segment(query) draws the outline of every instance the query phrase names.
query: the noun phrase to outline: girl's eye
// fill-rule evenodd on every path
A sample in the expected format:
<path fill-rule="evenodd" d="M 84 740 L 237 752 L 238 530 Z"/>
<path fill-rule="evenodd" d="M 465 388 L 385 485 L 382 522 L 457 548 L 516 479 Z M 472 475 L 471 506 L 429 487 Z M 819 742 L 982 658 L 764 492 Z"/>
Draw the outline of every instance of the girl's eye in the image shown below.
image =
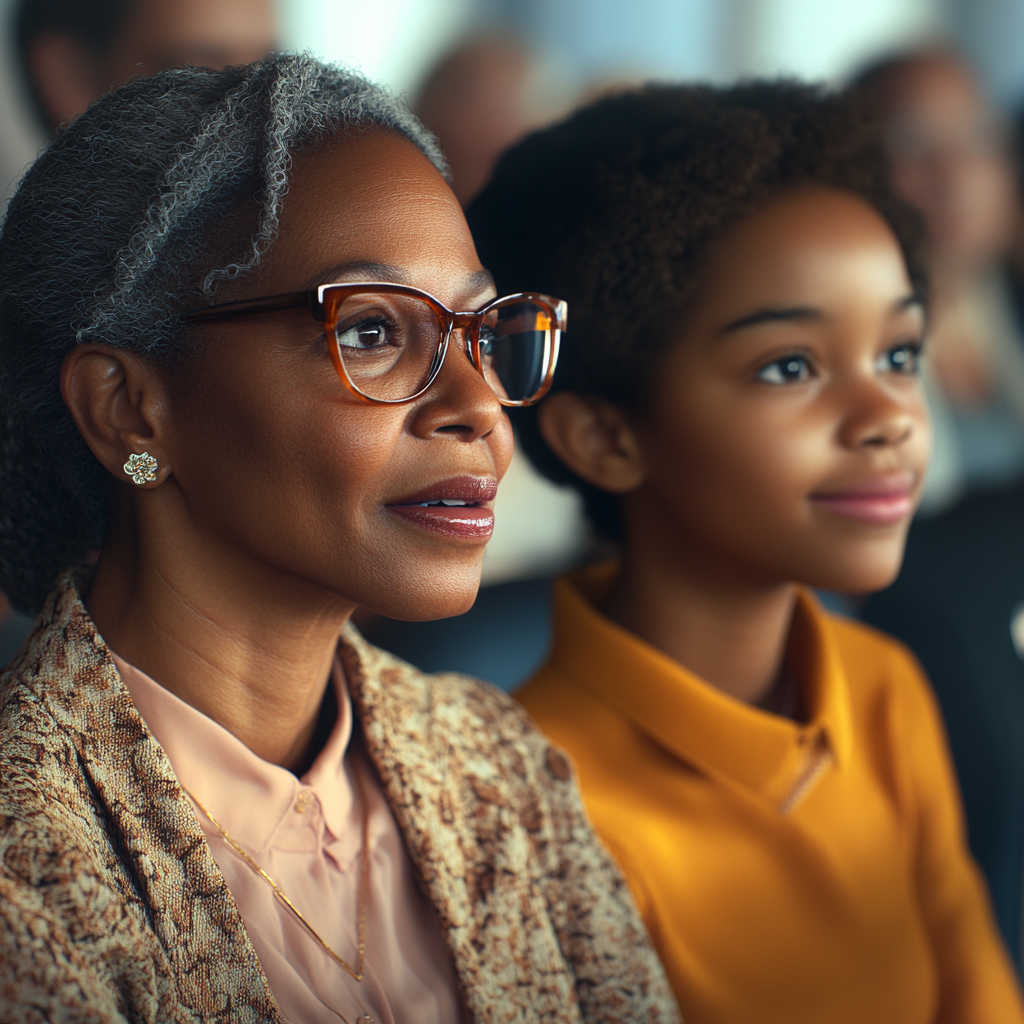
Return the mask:
<path fill-rule="evenodd" d="M 894 347 L 877 356 L 875 372 L 886 373 L 917 374 L 920 370 L 921 344 L 917 342 L 909 342 Z"/>
<path fill-rule="evenodd" d="M 781 385 L 804 382 L 811 377 L 811 367 L 806 357 L 798 355 L 790 355 L 776 360 L 759 370 L 757 374 L 757 379 L 770 384 Z"/>
<path fill-rule="evenodd" d="M 367 321 L 344 328 L 337 328 L 336 333 L 339 346 L 347 349 L 366 352 L 382 349 L 393 343 L 386 323 L 379 321 Z"/>

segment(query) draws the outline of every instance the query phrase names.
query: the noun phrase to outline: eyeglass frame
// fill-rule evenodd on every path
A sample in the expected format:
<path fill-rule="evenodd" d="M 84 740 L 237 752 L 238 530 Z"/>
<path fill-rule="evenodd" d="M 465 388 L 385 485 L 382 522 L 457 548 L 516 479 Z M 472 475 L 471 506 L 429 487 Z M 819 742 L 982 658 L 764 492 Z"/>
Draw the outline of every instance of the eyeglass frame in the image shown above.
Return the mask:
<path fill-rule="evenodd" d="M 348 296 L 365 292 L 405 295 L 425 301 L 440 318 L 443 329 L 425 385 L 413 395 L 400 399 L 379 399 L 365 394 L 352 381 L 342 359 L 336 339 L 330 348 L 336 372 L 352 395 L 369 405 L 398 405 L 412 402 L 424 394 L 436 380 L 444 363 L 453 331 L 463 330 L 471 363 L 487 383 L 480 354 L 479 335 L 483 319 L 494 308 L 514 300 L 531 302 L 546 309 L 552 320 L 550 348 L 544 376 L 538 391 L 527 400 L 511 400 L 494 393 L 499 402 L 505 407 L 525 407 L 540 401 L 550 389 L 557 363 L 561 336 L 567 326 L 567 302 L 540 293 L 522 292 L 496 298 L 477 311 L 453 311 L 429 292 L 410 286 L 386 282 L 344 283 L 321 284 L 314 289 L 217 304 L 187 311 L 179 318 L 185 323 L 219 322 L 246 316 L 309 307 L 312 317 L 331 336 L 338 323 L 328 324 L 325 301 L 328 292 L 341 295 L 337 305 Z"/>

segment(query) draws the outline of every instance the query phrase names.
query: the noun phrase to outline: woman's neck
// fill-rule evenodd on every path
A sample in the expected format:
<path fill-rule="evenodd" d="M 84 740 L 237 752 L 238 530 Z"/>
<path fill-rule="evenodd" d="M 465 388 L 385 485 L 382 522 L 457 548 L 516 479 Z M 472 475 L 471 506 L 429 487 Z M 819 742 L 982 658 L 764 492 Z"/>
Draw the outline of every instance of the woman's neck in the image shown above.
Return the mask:
<path fill-rule="evenodd" d="M 307 767 L 341 629 L 353 605 L 266 566 L 255 565 L 241 553 L 226 552 L 216 543 L 177 534 L 174 544 L 162 541 L 159 530 L 135 531 L 129 523 L 110 532 L 119 539 L 104 546 L 86 603 L 97 628 L 112 651 L 227 729 L 260 758 L 297 772 Z"/>
<path fill-rule="evenodd" d="M 782 680 L 787 641 L 798 590 L 793 583 L 777 584 L 763 583 L 711 563 L 705 558 L 681 559 L 647 545 L 627 547 L 621 569 L 603 608 L 609 617 L 651 644 L 718 689 L 744 702 L 771 708 L 774 694 Z"/>

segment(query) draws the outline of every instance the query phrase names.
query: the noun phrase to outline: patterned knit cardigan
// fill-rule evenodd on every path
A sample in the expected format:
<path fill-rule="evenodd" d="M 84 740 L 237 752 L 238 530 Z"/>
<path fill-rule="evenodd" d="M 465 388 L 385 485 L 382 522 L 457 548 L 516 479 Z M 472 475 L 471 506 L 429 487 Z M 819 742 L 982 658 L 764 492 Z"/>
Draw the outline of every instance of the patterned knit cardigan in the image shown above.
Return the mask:
<path fill-rule="evenodd" d="M 141 720 L 82 602 L 75 576 L 65 575 L 50 598 L 27 645 L 0 679 L 0 1022 L 284 1022 L 233 900 L 165 754 Z M 347 626 L 339 646 L 363 739 L 413 859 L 421 886 L 436 907 L 452 956 L 469 1019 L 475 1022 L 586 1022 L 670 1024 L 680 1019 L 665 978 L 619 872 L 589 829 L 568 761 L 536 731 L 511 699 L 490 686 L 452 674 L 428 676 L 368 644 Z"/>

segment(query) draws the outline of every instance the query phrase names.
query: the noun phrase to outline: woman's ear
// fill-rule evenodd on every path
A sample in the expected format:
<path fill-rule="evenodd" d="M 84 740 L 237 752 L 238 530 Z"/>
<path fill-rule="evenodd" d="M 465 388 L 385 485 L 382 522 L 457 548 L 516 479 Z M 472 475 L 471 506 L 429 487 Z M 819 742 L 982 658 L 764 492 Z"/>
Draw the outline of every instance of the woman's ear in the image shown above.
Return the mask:
<path fill-rule="evenodd" d="M 148 488 L 157 487 L 172 472 L 166 442 L 167 421 L 165 388 L 159 371 L 153 363 L 130 351 L 106 345 L 87 344 L 75 347 L 65 358 L 60 377 L 61 393 L 79 431 L 93 453 L 112 475 L 125 482 L 129 479 L 124 466 L 130 455 L 146 452 L 158 462 L 154 480 L 140 485 Z"/>
<path fill-rule="evenodd" d="M 629 493 L 642 485 L 646 474 L 636 434 L 623 411 L 617 406 L 602 399 L 562 390 L 550 396 L 538 407 L 538 426 L 543 437 L 553 451 L 576 475 L 602 490 L 618 494 Z"/>

